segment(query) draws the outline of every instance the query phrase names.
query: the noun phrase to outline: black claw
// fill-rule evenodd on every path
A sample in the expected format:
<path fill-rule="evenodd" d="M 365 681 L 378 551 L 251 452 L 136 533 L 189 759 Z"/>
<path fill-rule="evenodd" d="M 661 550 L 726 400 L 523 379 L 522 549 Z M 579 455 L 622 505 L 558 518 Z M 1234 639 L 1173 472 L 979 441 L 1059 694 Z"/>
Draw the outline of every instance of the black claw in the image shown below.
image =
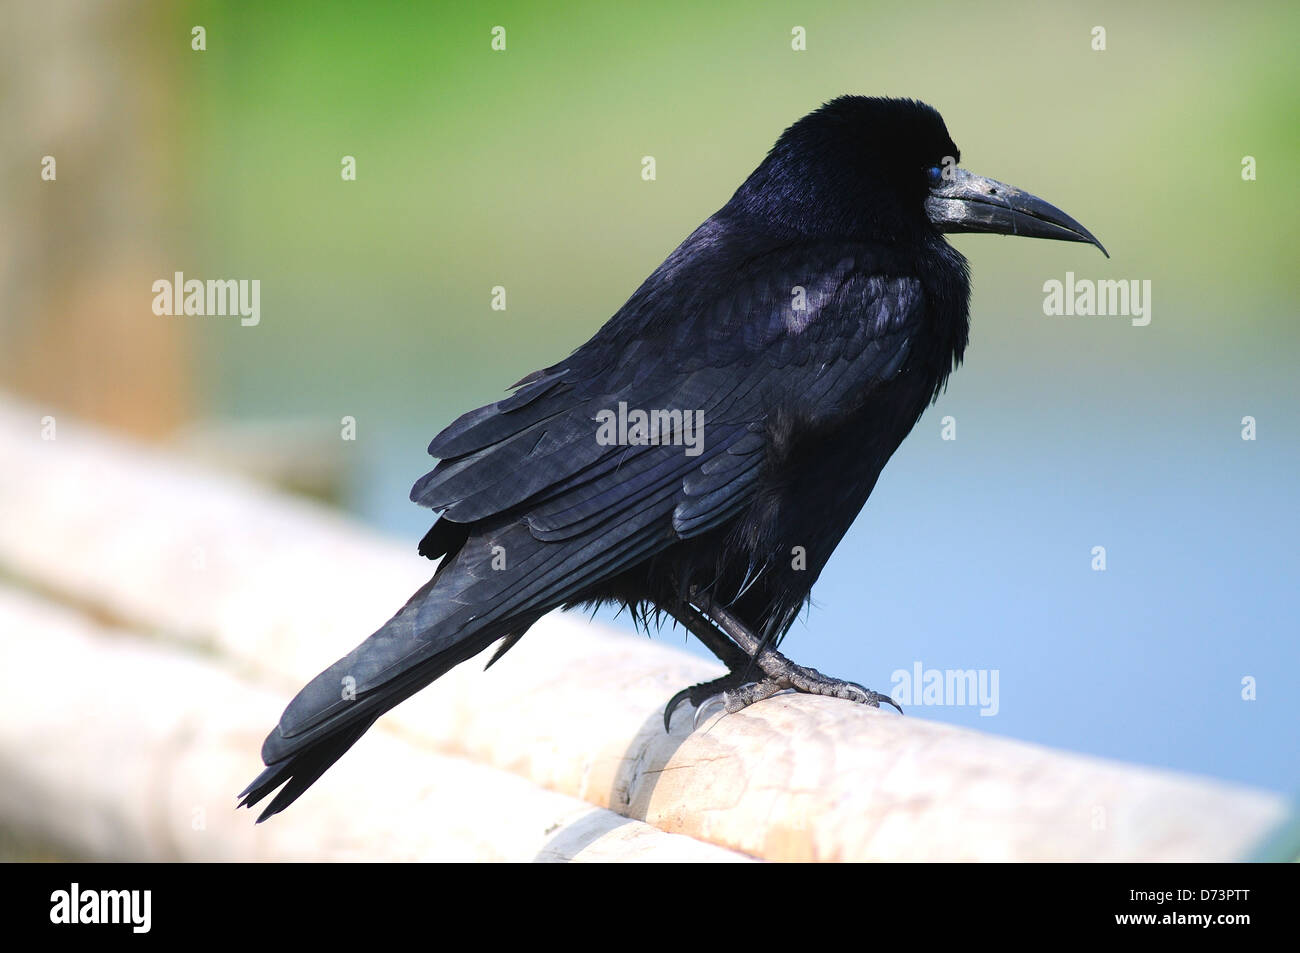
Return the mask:
<path fill-rule="evenodd" d="M 667 704 L 664 714 L 664 726 L 667 733 L 671 732 L 670 722 L 672 714 L 676 708 L 685 700 L 690 697 L 693 688 L 689 687 L 680 691 L 673 696 Z"/>
<path fill-rule="evenodd" d="M 873 705 L 878 708 L 881 702 L 888 703 L 898 711 L 900 715 L 903 714 L 903 710 L 897 702 L 893 700 L 891 696 L 880 693 L 870 689 L 856 682 L 848 683 L 864 692 L 868 699 L 868 703 Z"/>
<path fill-rule="evenodd" d="M 689 699 L 693 706 L 698 708 L 710 698 L 731 690 L 746 682 L 740 671 L 733 671 L 719 678 L 694 685 L 680 691 L 670 699 L 665 709 L 664 716 L 665 731 L 671 732 L 670 722 L 673 711 L 683 701 Z"/>

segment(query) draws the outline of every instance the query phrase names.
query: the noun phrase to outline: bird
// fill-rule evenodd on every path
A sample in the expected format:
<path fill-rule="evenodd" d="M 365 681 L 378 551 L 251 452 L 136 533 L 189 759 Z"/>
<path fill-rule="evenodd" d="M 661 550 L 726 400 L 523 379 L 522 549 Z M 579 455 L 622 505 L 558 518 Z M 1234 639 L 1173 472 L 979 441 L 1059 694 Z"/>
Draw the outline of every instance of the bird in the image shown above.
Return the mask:
<path fill-rule="evenodd" d="M 411 500 L 438 513 L 417 551 L 438 563 L 430 578 L 387 623 L 300 690 L 262 746 L 264 769 L 239 796 L 251 808 L 277 789 L 258 822 L 288 808 L 388 710 L 494 643 L 493 665 L 545 614 L 557 608 L 617 606 L 646 627 L 678 622 L 720 658 L 728 674 L 682 690 L 665 705 L 665 728 L 676 706 L 721 697 L 731 713 L 788 689 L 878 707 L 890 697 L 794 663 L 778 650 L 824 566 L 872 492 L 883 467 L 961 362 L 968 342 L 970 285 L 968 262 L 944 237 L 951 233 L 978 232 L 1091 243 L 1109 257 L 1099 240 L 1069 215 L 1032 194 L 967 170 L 938 110 L 918 100 L 846 95 L 830 100 L 789 126 L 732 197 L 673 250 L 593 337 L 564 359 L 519 380 L 504 398 L 462 415 L 434 437 L 427 450 L 438 463 L 413 485 Z"/>

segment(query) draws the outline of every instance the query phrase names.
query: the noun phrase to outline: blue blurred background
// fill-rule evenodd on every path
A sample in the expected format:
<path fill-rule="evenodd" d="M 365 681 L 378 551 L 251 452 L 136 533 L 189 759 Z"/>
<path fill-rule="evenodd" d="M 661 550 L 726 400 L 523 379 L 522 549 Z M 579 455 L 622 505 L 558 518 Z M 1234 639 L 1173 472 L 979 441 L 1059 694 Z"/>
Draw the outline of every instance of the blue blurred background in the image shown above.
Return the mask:
<path fill-rule="evenodd" d="M 50 27 L 85 43 L 69 74 L 91 100 L 45 136 L 46 115 L 20 123 L 4 161 L 26 163 L 58 144 L 65 205 L 37 194 L 38 182 L 5 185 L 26 240 L 10 239 L 0 382 L 133 432 L 165 440 L 212 422 L 301 421 L 335 433 L 343 415 L 357 418 L 357 440 L 337 443 L 335 499 L 369 523 L 416 544 L 431 516 L 406 501 L 411 483 L 432 465 L 422 449 L 442 426 L 585 341 L 680 240 L 729 197 L 788 123 L 841 92 L 919 97 L 942 111 L 967 167 L 1037 193 L 1076 216 L 1108 245 L 1109 261 L 1087 246 L 980 236 L 955 237 L 974 274 L 972 342 L 964 365 L 900 450 L 814 591 L 815 606 L 784 644 L 795 660 L 887 691 L 897 668 L 997 670 L 998 714 L 982 718 L 978 706 L 912 706 L 907 713 L 1089 753 L 1295 791 L 1300 788 L 1296 473 L 1299 469 L 1296 260 L 1300 123 L 1296 4 L 987 4 L 761 4 L 503 4 L 458 10 L 397 4 L 140 4 L 113 20 Z M 161 321 L 148 310 L 150 281 L 180 269 L 193 276 L 260 278 L 262 321 L 256 328 L 217 318 Z M 1152 322 L 1135 328 L 1126 317 L 1045 317 L 1043 283 L 1077 277 L 1151 280 Z M 113 311 L 116 331 L 87 347 L 85 326 L 66 326 L 67 294 Z M 8 40 L 11 113 L 49 68 Z M 74 294 L 61 280 L 72 271 L 118 277 Z M 63 256 L 64 267 L 26 269 L 32 244 Z M 206 51 L 189 49 L 192 25 L 206 27 Z M 342 156 L 356 157 L 357 181 L 341 180 Z M 507 311 L 490 309 L 495 285 L 507 288 Z M 1242 157 L 1256 157 L 1257 181 L 1242 180 Z M 490 50 L 495 25 L 506 27 L 507 50 Z M 656 157 L 656 181 L 640 177 L 644 155 Z M 793 27 L 806 28 L 807 50 L 791 50 Z M 957 440 L 941 440 L 942 417 L 954 417 Z M 1257 440 L 1242 440 L 1244 416 L 1256 418 Z M 1092 569 L 1094 546 L 1106 547 L 1106 571 Z M 1106 29 L 1106 50 L 1092 50 L 1094 26 Z"/>

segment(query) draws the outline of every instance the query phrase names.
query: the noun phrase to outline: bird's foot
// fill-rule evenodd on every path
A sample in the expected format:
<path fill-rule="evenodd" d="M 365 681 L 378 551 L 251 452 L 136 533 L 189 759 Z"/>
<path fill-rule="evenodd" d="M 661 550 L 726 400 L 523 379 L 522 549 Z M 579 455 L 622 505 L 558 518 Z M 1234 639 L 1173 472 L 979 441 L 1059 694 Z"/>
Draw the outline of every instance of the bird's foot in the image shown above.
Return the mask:
<path fill-rule="evenodd" d="M 670 722 L 674 710 L 684 701 L 688 700 L 696 710 L 696 724 L 700 714 L 711 699 L 721 697 L 725 699 L 730 691 L 744 686 L 747 680 L 742 671 L 733 671 L 724 676 L 683 689 L 672 697 L 665 708 L 664 717 L 665 731 L 671 731 Z"/>
<path fill-rule="evenodd" d="M 738 712 L 755 703 L 787 690 L 803 693 L 837 698 L 876 708 L 883 702 L 902 712 L 901 708 L 890 696 L 868 689 L 860 684 L 827 676 L 814 669 L 794 663 L 778 652 L 765 650 L 757 664 L 766 676 L 756 681 L 745 678 L 742 671 L 732 672 L 723 677 L 682 690 L 671 699 L 665 710 L 665 729 L 669 730 L 670 715 L 680 703 L 688 699 L 696 709 L 695 728 L 711 700 L 721 697 L 725 711 L 729 714 Z"/>
<path fill-rule="evenodd" d="M 902 709 L 890 696 L 873 691 L 860 684 L 827 676 L 812 668 L 798 665 L 775 650 L 764 650 L 757 660 L 758 666 L 767 677 L 755 685 L 751 693 L 746 686 L 727 700 L 728 712 L 736 711 L 787 688 L 802 693 L 833 697 L 876 708 L 884 701 L 902 713 Z"/>
<path fill-rule="evenodd" d="M 760 681 L 744 684 L 735 690 L 724 693 L 724 706 L 727 713 L 736 713 L 757 702 L 787 690 L 808 694 L 820 695 L 842 699 L 878 709 L 883 701 L 902 713 L 902 709 L 890 696 L 876 692 L 857 683 L 828 677 L 813 669 L 791 664 L 793 671 L 764 678 Z"/>

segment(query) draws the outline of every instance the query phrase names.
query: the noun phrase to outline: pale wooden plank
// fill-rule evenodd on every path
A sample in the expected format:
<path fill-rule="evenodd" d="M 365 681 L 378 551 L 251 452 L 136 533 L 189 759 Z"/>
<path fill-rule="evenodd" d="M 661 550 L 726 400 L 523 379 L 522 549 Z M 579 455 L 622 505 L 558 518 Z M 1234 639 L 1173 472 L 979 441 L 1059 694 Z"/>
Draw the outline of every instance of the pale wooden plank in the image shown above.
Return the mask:
<path fill-rule="evenodd" d="M 661 731 L 662 704 L 679 688 L 720 670 L 664 644 L 612 633 L 570 616 L 552 615 L 487 674 L 469 662 L 381 721 L 424 743 L 517 773 L 543 786 L 674 831 L 770 859 L 912 860 L 955 859 L 1211 860 L 1241 856 L 1285 812 L 1282 798 L 1229 785 L 1102 761 L 822 699 L 782 696 L 688 734 L 689 708 L 677 716 L 671 737 Z M 57 442 L 40 442 L 37 409 L 0 404 L 0 506 L 12 515 L 0 522 L 0 564 L 129 625 L 200 645 L 282 687 L 281 701 L 381 623 L 430 574 L 431 564 L 321 508 L 186 465 L 164 454 L 123 444 L 71 423 L 61 425 Z M 351 754 L 328 775 L 354 771 Z M 293 811 L 312 810 L 310 793 Z M 376 800 L 390 784 L 374 783 Z"/>
<path fill-rule="evenodd" d="M 312 790 L 309 810 L 294 810 L 256 827 L 248 810 L 236 811 L 235 793 L 249 780 L 253 752 L 283 703 L 279 695 L 251 684 L 208 656 L 106 629 L 66 609 L 0 584 L 0 670 L 7 673 L 3 716 L 0 720 L 0 816 L 6 823 L 101 859 L 219 861 L 267 860 L 610 861 L 743 861 L 749 858 L 615 814 L 495 768 L 431 750 L 419 741 L 375 729 L 349 754 L 349 771 L 329 772 Z"/>

